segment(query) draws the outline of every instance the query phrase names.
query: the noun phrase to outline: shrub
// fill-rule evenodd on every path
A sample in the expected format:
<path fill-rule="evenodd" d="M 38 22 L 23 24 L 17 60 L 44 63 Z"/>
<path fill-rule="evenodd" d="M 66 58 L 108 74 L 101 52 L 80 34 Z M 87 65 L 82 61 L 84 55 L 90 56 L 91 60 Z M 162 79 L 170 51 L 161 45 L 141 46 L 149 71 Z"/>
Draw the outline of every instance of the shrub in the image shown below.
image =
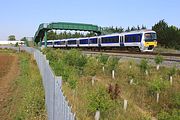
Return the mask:
<path fill-rule="evenodd" d="M 158 93 L 167 88 L 168 86 L 168 82 L 161 79 L 155 79 L 155 80 L 149 83 L 150 87 L 150 89 L 149 89 L 151 93 Z"/>
<path fill-rule="evenodd" d="M 145 73 L 146 71 L 146 69 L 147 71 L 149 67 L 148 62 L 146 59 L 142 59 L 139 66 L 141 71 L 141 72 Z"/>
<path fill-rule="evenodd" d="M 178 109 L 173 109 L 171 113 L 165 112 L 166 111 L 161 111 L 158 115 L 158 120 L 180 120 L 180 110 Z"/>
<path fill-rule="evenodd" d="M 120 88 L 118 84 L 117 83 L 113 86 L 112 84 L 109 84 L 108 90 L 108 94 L 109 93 L 112 100 L 116 100 L 120 94 Z"/>
<path fill-rule="evenodd" d="M 89 103 L 88 108 L 89 111 L 91 112 L 95 112 L 96 110 L 100 110 L 102 113 L 105 112 L 111 108 L 112 104 L 112 102 L 109 95 L 106 91 L 107 90 L 101 87 L 100 87 L 91 93 L 90 94 L 88 98 Z"/>
<path fill-rule="evenodd" d="M 100 65 L 96 58 L 92 57 L 89 57 L 87 61 L 87 64 L 85 65 L 84 72 L 86 75 L 95 76 L 100 68 Z"/>
<path fill-rule="evenodd" d="M 168 73 L 169 76 L 173 76 L 176 72 L 176 70 L 175 66 L 171 68 L 170 69 Z"/>
<path fill-rule="evenodd" d="M 173 93 L 172 97 L 171 95 L 171 99 L 173 106 L 173 107 L 178 108 L 180 107 L 180 93 L 179 92 L 177 93 Z"/>
<path fill-rule="evenodd" d="M 109 58 L 106 64 L 107 69 L 110 71 L 114 70 L 116 66 L 118 63 L 119 59 L 116 57 L 109 57 Z"/>
<path fill-rule="evenodd" d="M 64 57 L 63 60 L 67 65 L 76 67 L 77 68 L 80 70 L 82 70 L 87 61 L 86 57 L 80 53 L 81 52 L 75 49 L 71 49 L 68 53 L 67 51 L 64 56 L 62 57 Z"/>
<path fill-rule="evenodd" d="M 106 64 L 109 57 L 107 55 L 101 54 L 98 56 L 98 60 L 102 63 L 101 64 L 105 65 Z"/>
<path fill-rule="evenodd" d="M 157 55 L 154 60 L 156 64 L 161 64 L 163 61 L 163 57 L 161 55 Z"/>

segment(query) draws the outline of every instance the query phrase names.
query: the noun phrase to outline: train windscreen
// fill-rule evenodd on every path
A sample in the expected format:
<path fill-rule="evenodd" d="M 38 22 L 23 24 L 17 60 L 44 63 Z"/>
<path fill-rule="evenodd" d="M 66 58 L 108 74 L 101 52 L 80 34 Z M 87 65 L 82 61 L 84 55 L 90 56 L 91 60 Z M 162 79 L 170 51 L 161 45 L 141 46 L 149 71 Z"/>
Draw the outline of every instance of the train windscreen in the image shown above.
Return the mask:
<path fill-rule="evenodd" d="M 156 33 L 145 33 L 145 40 L 146 42 L 153 41 L 157 40 L 157 36 Z"/>

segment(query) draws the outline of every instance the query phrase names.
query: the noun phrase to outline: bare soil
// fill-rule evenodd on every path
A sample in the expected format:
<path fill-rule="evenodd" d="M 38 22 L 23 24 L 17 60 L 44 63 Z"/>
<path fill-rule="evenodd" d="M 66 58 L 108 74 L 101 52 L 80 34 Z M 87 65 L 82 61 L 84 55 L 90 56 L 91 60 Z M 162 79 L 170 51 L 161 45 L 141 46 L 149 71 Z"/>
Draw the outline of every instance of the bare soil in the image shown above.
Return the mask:
<path fill-rule="evenodd" d="M 19 74 L 18 61 L 18 57 L 16 56 L 0 54 L 0 119 L 3 120 L 9 120 L 8 114 L 9 114 L 8 110 L 7 109 L 10 98 L 11 97 L 13 93 L 12 88 L 12 84 L 15 79 L 16 79 Z"/>

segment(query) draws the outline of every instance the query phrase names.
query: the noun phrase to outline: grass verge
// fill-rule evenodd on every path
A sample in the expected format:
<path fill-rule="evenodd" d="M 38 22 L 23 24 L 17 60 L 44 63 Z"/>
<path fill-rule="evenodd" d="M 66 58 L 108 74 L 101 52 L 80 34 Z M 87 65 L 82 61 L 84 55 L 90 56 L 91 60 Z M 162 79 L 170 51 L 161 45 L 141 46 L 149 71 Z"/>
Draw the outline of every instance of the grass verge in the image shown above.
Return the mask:
<path fill-rule="evenodd" d="M 20 74 L 16 80 L 12 83 L 12 96 L 9 97 L 7 108 L 6 108 L 9 114 L 8 114 L 10 119 L 17 120 L 46 120 L 47 118 L 45 108 L 45 103 L 43 86 L 41 77 L 37 66 L 36 63 L 30 55 L 24 52 L 18 53 L 12 52 L 11 49 L 8 53 L 7 50 L 5 52 L 9 54 L 9 53 L 17 55 L 19 59 L 19 62 Z"/>

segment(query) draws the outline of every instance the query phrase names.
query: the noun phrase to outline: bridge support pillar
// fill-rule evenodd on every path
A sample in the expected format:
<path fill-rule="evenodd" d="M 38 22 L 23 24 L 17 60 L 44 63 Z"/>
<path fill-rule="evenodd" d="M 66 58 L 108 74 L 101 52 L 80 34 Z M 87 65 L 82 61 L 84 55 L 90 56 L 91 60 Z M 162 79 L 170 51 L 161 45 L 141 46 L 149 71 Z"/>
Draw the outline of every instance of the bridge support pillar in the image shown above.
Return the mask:
<path fill-rule="evenodd" d="M 44 36 L 45 48 L 47 48 L 47 31 L 45 31 L 44 34 Z"/>
<path fill-rule="evenodd" d="M 40 37 L 39 41 L 40 39 L 39 46 L 42 47 L 42 39 Z"/>

